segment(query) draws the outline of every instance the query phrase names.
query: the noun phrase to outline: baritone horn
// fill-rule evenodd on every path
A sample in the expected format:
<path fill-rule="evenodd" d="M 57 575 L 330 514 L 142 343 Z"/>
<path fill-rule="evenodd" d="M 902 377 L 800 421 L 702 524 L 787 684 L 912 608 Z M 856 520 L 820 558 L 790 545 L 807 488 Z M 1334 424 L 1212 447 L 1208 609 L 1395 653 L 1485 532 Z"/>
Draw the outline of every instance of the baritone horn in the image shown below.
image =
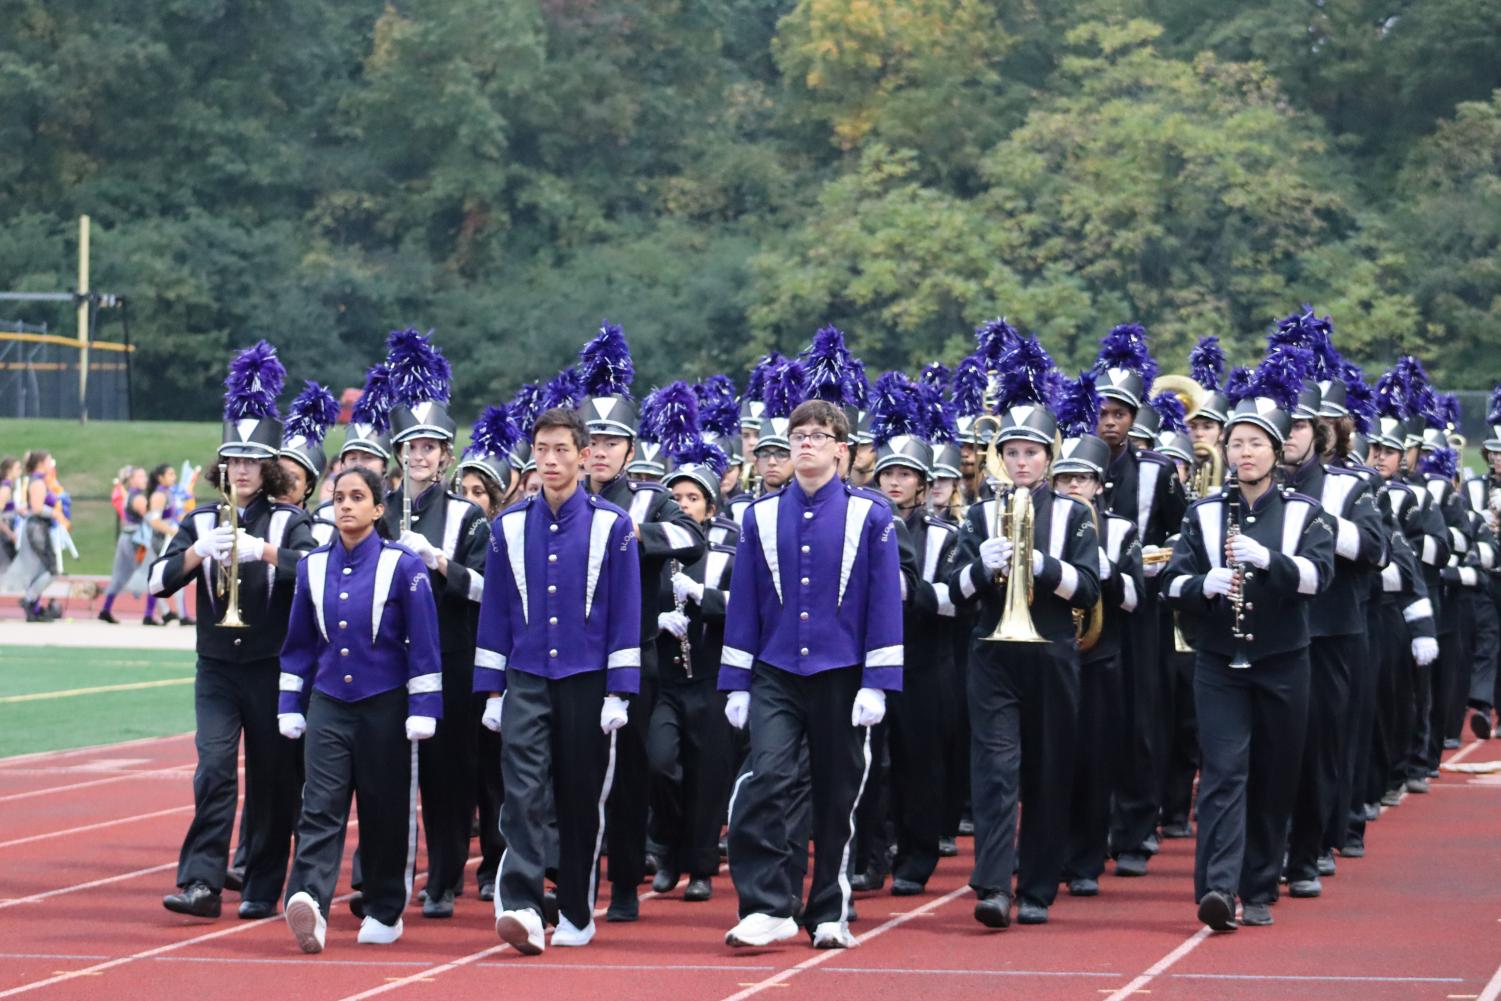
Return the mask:
<path fill-rule="evenodd" d="M 996 497 L 995 533 L 1010 540 L 1012 548 L 1002 613 L 993 631 L 983 639 L 991 642 L 1046 643 L 1047 639 L 1038 633 L 1030 615 L 1029 607 L 1033 596 L 1032 560 L 1033 508 L 1029 488 L 1016 485 L 1005 495 Z"/>
<path fill-rule="evenodd" d="M 218 525 L 228 524 L 234 534 L 227 557 L 219 563 L 215 577 L 215 595 L 225 601 L 226 609 L 216 627 L 235 629 L 247 628 L 247 623 L 243 620 L 239 605 L 239 576 L 238 543 L 239 535 L 238 508 L 231 490 L 227 464 L 220 463 L 219 468 L 219 487 L 222 500 L 218 507 Z"/>
<path fill-rule="evenodd" d="M 1098 644 L 1102 631 L 1104 616 L 1103 596 L 1090 609 L 1073 609 L 1076 645 L 1079 652 L 1088 652 Z M 1095 504 L 1089 503 L 1090 512 L 1097 536 L 1101 541 L 1102 548 L 1106 542 L 1100 537 L 1100 526 L 1098 513 Z"/>

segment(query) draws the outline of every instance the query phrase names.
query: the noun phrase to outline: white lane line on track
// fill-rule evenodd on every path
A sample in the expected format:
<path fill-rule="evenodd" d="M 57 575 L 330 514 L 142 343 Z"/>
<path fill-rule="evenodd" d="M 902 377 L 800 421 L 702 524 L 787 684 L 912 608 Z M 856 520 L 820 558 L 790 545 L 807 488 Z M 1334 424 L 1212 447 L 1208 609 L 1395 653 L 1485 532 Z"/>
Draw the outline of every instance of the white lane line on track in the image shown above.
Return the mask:
<path fill-rule="evenodd" d="M 193 803 L 166 809 L 77 827 L 0 842 L 0 849 L 18 846 L 59 837 L 88 832 L 105 828 L 186 812 L 192 812 L 195 808 Z"/>
<path fill-rule="evenodd" d="M 1203 927 L 1154 964 L 1123 987 L 1107 997 L 1104 1001 L 1120 1001 L 1134 994 L 1191 952 L 1212 933 L 1211 928 Z"/>
<path fill-rule="evenodd" d="M 171 862 L 154 866 L 35 894 L 28 896 L 0 901 L 0 910 L 16 906 L 33 903 L 70 893 L 99 887 L 125 880 L 175 869 L 177 862 Z"/>
<path fill-rule="evenodd" d="M 1453 764 L 1461 761 L 1486 743 L 1477 739 L 1455 751 L 1456 752 L 1442 763 L 1446 764 Z"/>
<path fill-rule="evenodd" d="M 0 757 L 0 771 L 15 764 L 80 756 L 107 750 L 141 747 L 147 745 L 189 739 L 194 736 L 193 730 L 183 733 L 157 737 L 138 738 L 126 741 L 47 751 L 35 752 L 5 757 Z"/>
<path fill-rule="evenodd" d="M 727 997 L 722 1001 L 741 1001 L 780 984 L 806 971 L 822 964 L 845 952 L 845 950 L 825 950 L 764 980 Z M 856 938 L 857 944 L 862 944 L 917 917 L 935 910 L 971 891 L 968 886 L 962 886 L 917 908 L 894 917 Z"/>
<path fill-rule="evenodd" d="M 58 793 L 71 791 L 144 778 L 191 778 L 195 765 L 190 764 L 130 772 L 105 778 L 0 796 L 0 803 L 10 802 Z"/>
<path fill-rule="evenodd" d="M 1501 968 L 1498 968 L 1487 983 L 1478 996 L 1477 1001 L 1497 1001 L 1501 996 Z"/>

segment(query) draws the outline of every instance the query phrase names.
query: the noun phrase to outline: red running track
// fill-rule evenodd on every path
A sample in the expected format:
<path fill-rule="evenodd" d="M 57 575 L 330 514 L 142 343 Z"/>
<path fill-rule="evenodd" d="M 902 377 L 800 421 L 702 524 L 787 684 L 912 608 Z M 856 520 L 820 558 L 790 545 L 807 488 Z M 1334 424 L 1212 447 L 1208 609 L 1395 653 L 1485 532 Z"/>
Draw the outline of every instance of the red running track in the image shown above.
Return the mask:
<path fill-rule="evenodd" d="M 475 899 L 472 879 L 452 921 L 426 921 L 413 905 L 403 940 L 390 948 L 356 946 L 356 919 L 336 905 L 326 952 L 314 958 L 300 954 L 280 919 L 243 923 L 232 917 L 236 897 L 226 893 L 226 918 L 203 922 L 166 913 L 158 897 L 171 888 L 177 846 L 190 817 L 191 737 L 186 736 L 0 761 L 0 998 L 160 998 L 352 1001 L 369 997 L 454 1001 L 510 996 L 562 1001 L 774 998 L 778 1001 L 931 997 L 962 1001 L 997 998 L 1166 999 L 1497 999 L 1501 994 L 1501 833 L 1501 778 L 1447 775 L 1370 826 L 1367 859 L 1341 861 L 1321 900 L 1279 902 L 1273 927 L 1211 937 L 1197 928 L 1191 896 L 1192 841 L 1168 841 L 1145 879 L 1104 878 L 1102 896 L 1084 901 L 1061 896 L 1049 925 L 990 933 L 972 921 L 966 857 L 945 861 L 922 898 L 859 897 L 859 949 L 815 953 L 804 942 L 749 953 L 723 946 L 723 932 L 734 923 L 734 899 L 727 878 L 716 879 L 716 898 L 703 905 L 645 893 L 640 923 L 600 926 L 597 940 L 584 950 L 551 949 L 536 959 L 517 957 L 494 938 L 490 906 Z M 1501 743 L 1468 745 L 1458 753 L 1473 761 L 1501 757 Z"/>

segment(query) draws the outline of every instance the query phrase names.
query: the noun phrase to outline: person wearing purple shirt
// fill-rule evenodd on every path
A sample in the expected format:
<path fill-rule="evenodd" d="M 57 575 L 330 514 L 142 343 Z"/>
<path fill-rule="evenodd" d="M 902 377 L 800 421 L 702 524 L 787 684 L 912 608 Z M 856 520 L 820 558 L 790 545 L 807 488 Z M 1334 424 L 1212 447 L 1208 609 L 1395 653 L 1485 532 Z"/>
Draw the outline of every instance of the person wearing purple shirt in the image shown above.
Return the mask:
<path fill-rule="evenodd" d="M 628 721 L 628 700 L 640 687 L 640 574 L 637 541 L 627 512 L 580 489 L 579 475 L 590 455 L 588 431 L 579 413 L 558 407 L 540 415 L 533 428 L 532 451 L 543 482 L 543 493 L 508 508 L 493 522 L 478 629 L 474 690 L 488 696 L 482 722 L 503 736 L 501 765 L 505 794 L 499 828 L 507 846 L 495 886 L 496 934 L 523 955 L 543 952 L 543 887 L 548 799 L 544 785 L 550 782 L 558 829 L 557 897 L 561 916 L 551 942 L 555 946 L 585 946 L 594 936 L 593 906 L 597 890 L 602 817 L 615 761 L 615 732 Z"/>
<path fill-rule="evenodd" d="M 784 489 L 755 501 L 746 512 L 732 576 L 719 687 L 729 693 L 725 715 L 737 729 L 750 724 L 749 762 L 731 797 L 729 843 L 730 870 L 740 899 L 740 921 L 725 939 L 732 946 L 763 946 L 796 936 L 798 925 L 791 913 L 801 891 L 789 884 L 787 814 L 802 741 L 806 737 L 812 777 L 813 838 L 817 846 L 812 884 L 802 921 L 818 948 L 844 948 L 854 943 L 848 927 L 852 891 L 843 867 L 853 835 L 853 816 L 870 767 L 869 729 L 884 717 L 885 692 L 902 690 L 902 602 L 898 548 L 891 507 L 839 480 L 838 469 L 848 449 L 849 423 L 840 408 L 816 399 L 800 405 L 789 418 L 795 480 Z"/>
<path fill-rule="evenodd" d="M 437 612 L 427 568 L 414 553 L 381 537 L 376 527 L 384 510 L 380 479 L 368 470 L 351 466 L 335 480 L 334 507 L 339 536 L 301 561 L 286 638 L 282 647 L 278 723 L 282 736 L 294 740 L 305 735 L 305 783 L 284 916 L 304 953 L 323 950 L 328 910 L 338 875 L 352 793 L 358 797 L 365 916 L 357 940 L 364 944 L 391 944 L 403 934 L 402 914 L 410 896 L 416 851 L 415 832 L 417 742 L 431 738 L 443 713 L 441 659 Z"/>

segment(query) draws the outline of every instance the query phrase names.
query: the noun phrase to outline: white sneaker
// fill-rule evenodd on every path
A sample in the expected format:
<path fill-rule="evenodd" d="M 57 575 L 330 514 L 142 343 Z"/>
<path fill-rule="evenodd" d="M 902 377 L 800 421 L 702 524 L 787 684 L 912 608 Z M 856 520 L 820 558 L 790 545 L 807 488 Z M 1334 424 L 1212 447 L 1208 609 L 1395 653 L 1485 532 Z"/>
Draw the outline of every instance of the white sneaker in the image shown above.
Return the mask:
<path fill-rule="evenodd" d="M 591 919 L 583 929 L 576 928 L 566 917 L 560 915 L 558 924 L 554 930 L 551 941 L 553 947 L 580 947 L 585 946 L 591 942 L 596 932 L 596 923 Z"/>
<path fill-rule="evenodd" d="M 393 944 L 401 938 L 404 928 L 402 919 L 398 918 L 393 925 L 387 925 L 372 916 L 368 915 L 363 919 L 356 941 L 361 944 Z"/>
<path fill-rule="evenodd" d="M 286 922 L 304 953 L 313 954 L 323 951 L 326 937 L 326 921 L 317 903 L 307 891 L 299 891 L 290 897 L 283 908 Z"/>
<path fill-rule="evenodd" d="M 820 949 L 842 949 L 854 947 L 858 944 L 849 930 L 847 925 L 841 922 L 825 922 L 820 924 L 815 928 L 813 938 L 813 947 Z"/>
<path fill-rule="evenodd" d="M 542 919 L 534 910 L 529 908 L 518 910 L 505 910 L 497 916 L 495 927 L 497 935 L 519 953 L 525 955 L 540 955 L 544 949 L 544 931 Z"/>
<path fill-rule="evenodd" d="M 765 914 L 751 914 L 742 919 L 738 924 L 727 933 L 725 941 L 730 946 L 759 947 L 793 938 L 798 934 L 798 926 L 791 917 L 777 917 Z"/>

